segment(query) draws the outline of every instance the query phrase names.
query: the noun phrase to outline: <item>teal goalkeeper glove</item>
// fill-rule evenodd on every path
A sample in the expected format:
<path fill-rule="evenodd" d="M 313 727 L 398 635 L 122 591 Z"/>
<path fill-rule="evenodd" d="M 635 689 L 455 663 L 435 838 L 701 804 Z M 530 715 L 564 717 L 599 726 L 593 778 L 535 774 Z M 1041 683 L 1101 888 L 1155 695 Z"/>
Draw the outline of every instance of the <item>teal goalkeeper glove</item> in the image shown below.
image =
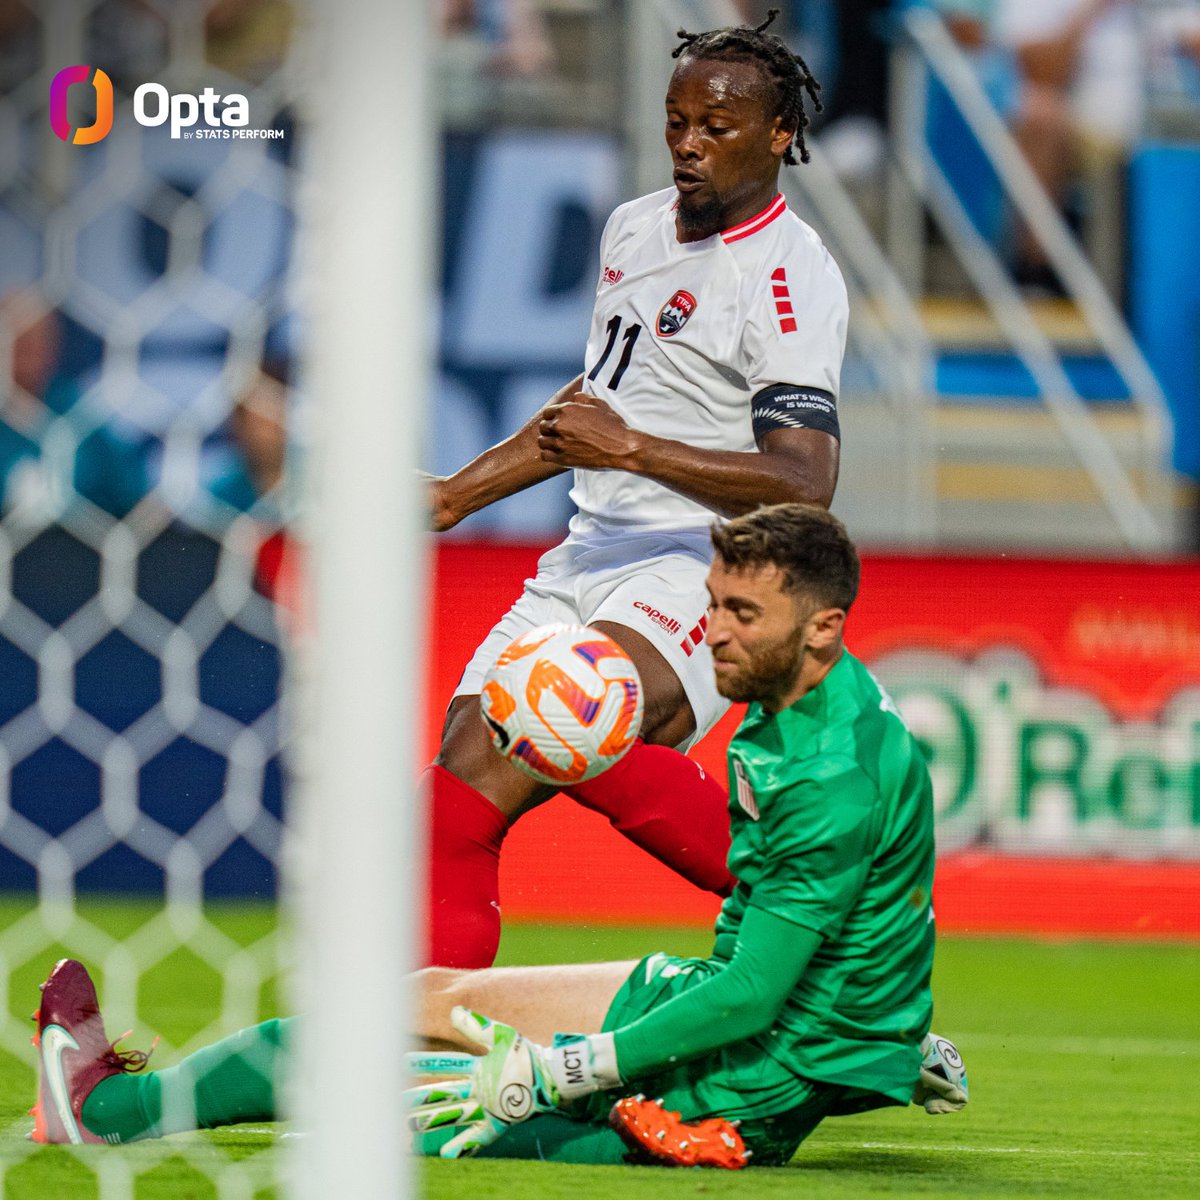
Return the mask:
<path fill-rule="evenodd" d="M 511 1027 L 459 1006 L 451 1011 L 451 1022 L 461 1035 L 485 1048 L 482 1056 L 443 1054 L 409 1054 L 409 1070 L 420 1073 L 470 1072 L 463 1077 L 409 1089 L 404 1095 L 411 1111 L 409 1127 L 419 1133 L 452 1127 L 462 1130 L 440 1149 L 440 1157 L 453 1158 L 472 1154 L 495 1141 L 511 1126 L 542 1113 L 552 1112 L 577 1096 L 619 1084 L 611 1035 L 558 1035 L 550 1049 L 525 1039 Z"/>

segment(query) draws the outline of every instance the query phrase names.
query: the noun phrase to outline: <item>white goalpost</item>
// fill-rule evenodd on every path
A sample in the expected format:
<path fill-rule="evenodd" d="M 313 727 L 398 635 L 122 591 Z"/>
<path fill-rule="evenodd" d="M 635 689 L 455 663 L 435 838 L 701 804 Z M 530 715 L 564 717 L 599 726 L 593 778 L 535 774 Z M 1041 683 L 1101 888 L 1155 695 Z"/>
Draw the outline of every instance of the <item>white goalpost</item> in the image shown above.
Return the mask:
<path fill-rule="evenodd" d="M 369 0 L 347 7 L 317 0 L 314 52 L 313 155 L 309 184 L 311 270 L 306 282 L 313 432 L 306 503 L 312 551 L 311 692 L 302 749 L 300 868 L 289 885 L 299 913 L 300 1057 L 292 1098 L 300 1130 L 291 1195 L 319 1200 L 338 1195 L 385 1199 L 409 1194 L 400 1094 L 409 1005 L 404 977 L 412 958 L 423 857 L 414 818 L 420 746 L 425 608 L 423 550 L 424 507 L 416 475 L 431 339 L 435 119 L 429 95 L 430 7 L 421 0 Z"/>

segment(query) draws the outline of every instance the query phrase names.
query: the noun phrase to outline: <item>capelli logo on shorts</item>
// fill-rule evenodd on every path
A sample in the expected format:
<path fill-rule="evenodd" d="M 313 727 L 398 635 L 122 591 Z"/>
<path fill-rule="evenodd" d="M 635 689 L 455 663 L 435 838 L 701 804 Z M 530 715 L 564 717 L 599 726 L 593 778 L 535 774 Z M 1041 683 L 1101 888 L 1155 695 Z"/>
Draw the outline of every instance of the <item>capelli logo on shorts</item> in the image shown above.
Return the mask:
<path fill-rule="evenodd" d="M 663 613 L 659 610 L 643 602 L 638 601 L 632 606 L 645 613 L 647 617 L 669 633 L 676 634 L 682 629 L 681 622 Z"/>

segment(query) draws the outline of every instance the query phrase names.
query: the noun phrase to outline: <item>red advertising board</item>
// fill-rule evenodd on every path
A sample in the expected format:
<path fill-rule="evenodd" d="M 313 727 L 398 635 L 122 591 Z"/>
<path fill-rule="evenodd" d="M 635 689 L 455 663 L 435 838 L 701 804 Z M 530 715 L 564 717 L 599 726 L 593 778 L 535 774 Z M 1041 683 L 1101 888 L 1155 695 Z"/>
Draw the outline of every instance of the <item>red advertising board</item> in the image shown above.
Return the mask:
<path fill-rule="evenodd" d="M 935 902 L 943 930 L 1200 937 L 1200 563 L 1144 564 L 994 558 L 867 555 L 862 590 L 848 623 L 847 642 L 889 688 L 929 757 L 938 809 L 939 873 Z M 567 920 L 710 921 L 717 905 L 613 833 L 602 819 L 559 797 L 520 821 L 509 835 L 502 867 L 502 900 L 508 916 Z M 429 700 L 431 753 L 446 705 L 468 656 L 533 573 L 541 547 L 444 542 L 438 546 Z M 724 750 L 740 716 L 735 710 L 694 752 L 711 772 L 724 776 Z"/>

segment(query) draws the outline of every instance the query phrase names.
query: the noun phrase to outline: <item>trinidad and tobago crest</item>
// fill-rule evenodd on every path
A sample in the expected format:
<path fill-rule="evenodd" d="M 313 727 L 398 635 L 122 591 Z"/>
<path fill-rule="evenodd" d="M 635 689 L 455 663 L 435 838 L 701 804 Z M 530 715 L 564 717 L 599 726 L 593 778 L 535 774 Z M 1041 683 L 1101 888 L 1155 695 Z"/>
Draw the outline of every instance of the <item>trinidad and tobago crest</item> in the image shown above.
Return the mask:
<path fill-rule="evenodd" d="M 682 289 L 675 292 L 671 298 L 664 304 L 658 315 L 657 322 L 657 332 L 660 337 L 670 337 L 678 333 L 694 312 L 697 306 L 696 297 Z"/>

